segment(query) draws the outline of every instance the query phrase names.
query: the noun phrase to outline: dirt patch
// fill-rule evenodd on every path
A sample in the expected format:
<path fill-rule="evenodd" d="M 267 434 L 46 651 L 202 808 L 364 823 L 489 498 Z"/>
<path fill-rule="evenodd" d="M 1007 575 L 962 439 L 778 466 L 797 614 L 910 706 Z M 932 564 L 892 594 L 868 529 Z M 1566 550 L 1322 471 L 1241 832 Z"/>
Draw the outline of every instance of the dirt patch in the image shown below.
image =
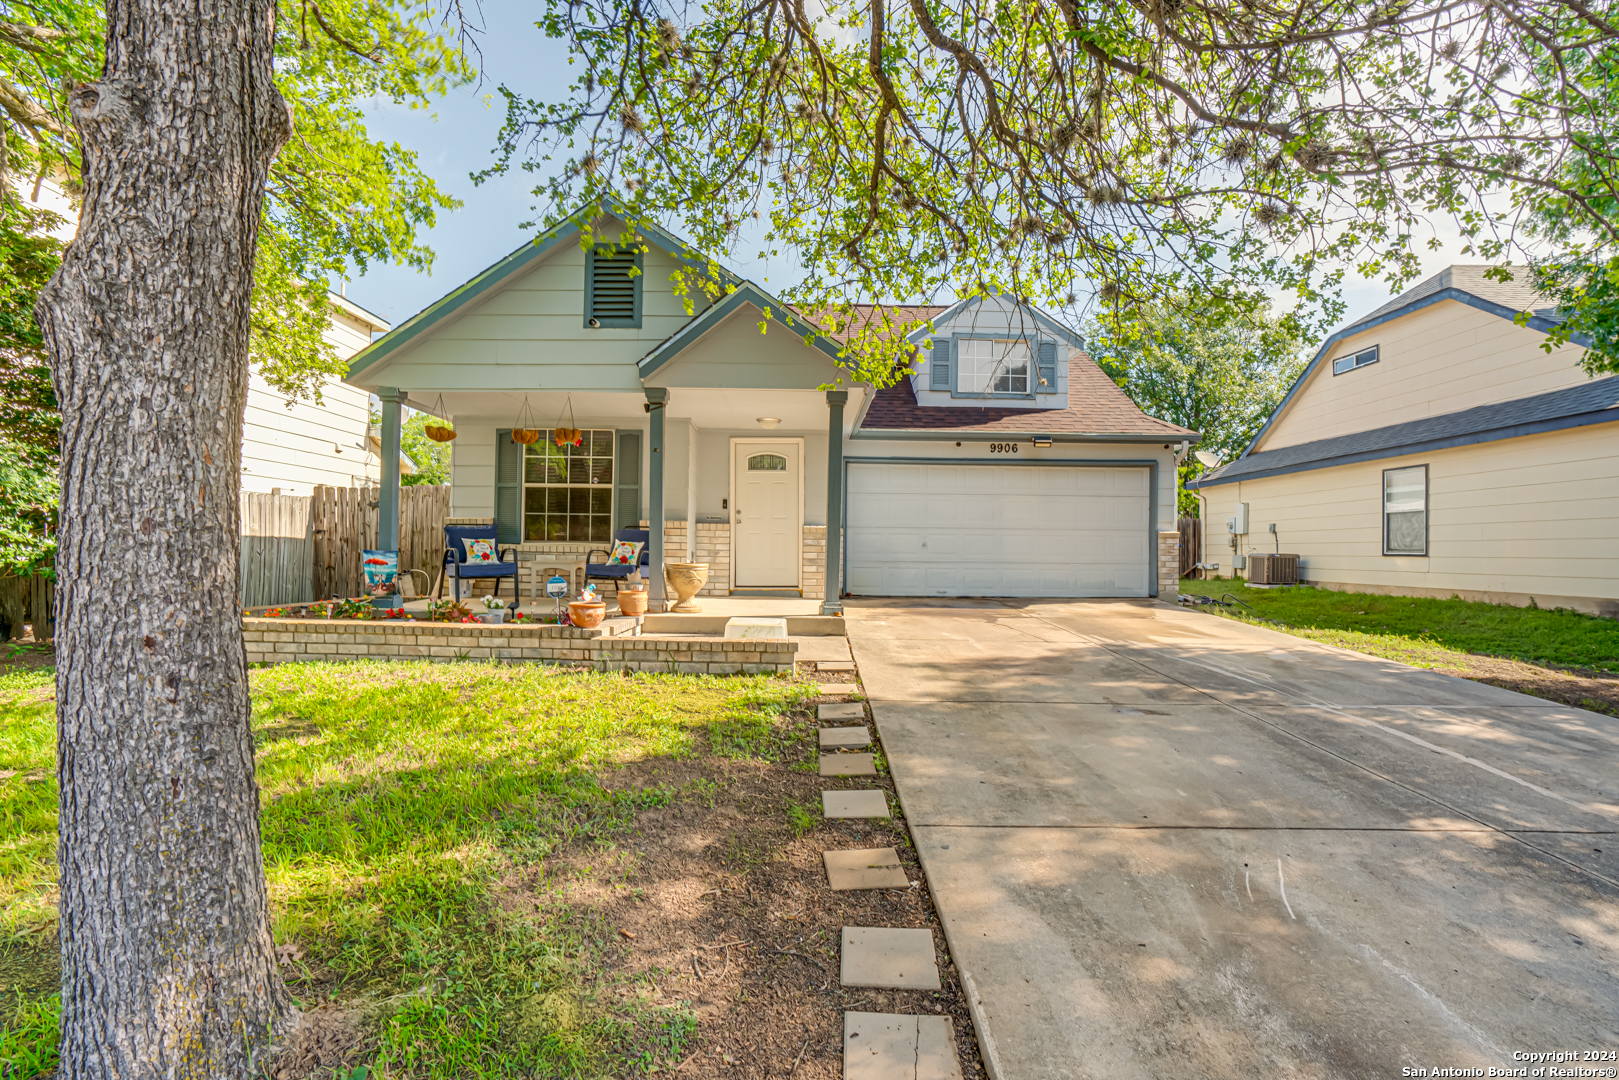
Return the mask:
<path fill-rule="evenodd" d="M 0 674 L 22 671 L 30 671 L 42 668 L 51 668 L 55 666 L 54 644 L 48 642 L 43 644 L 35 642 L 30 631 L 24 638 L 7 642 L 0 642 Z"/>
<path fill-rule="evenodd" d="M 825 789 L 882 787 L 897 808 L 890 778 L 824 779 L 816 775 L 815 721 L 807 715 L 785 721 L 796 738 L 778 761 L 733 760 L 708 753 L 687 761 L 657 760 L 630 765 L 601 778 L 614 789 L 661 786 L 683 792 L 671 804 L 639 814 L 632 832 L 605 853 L 600 847 L 558 850 L 539 864 L 514 867 L 502 885 L 502 906 L 538 916 L 559 902 L 588 913 L 611 929 L 612 946 L 605 959 L 625 995 L 639 994 L 651 1005 L 688 1008 L 696 1016 L 696 1030 L 681 1054 L 681 1077 L 841 1078 L 843 1011 L 850 1010 L 951 1016 L 965 1078 L 984 1077 L 969 1012 L 904 821 L 823 821 L 819 793 Z M 848 989 L 839 986 L 839 945 L 843 926 L 930 928 L 943 987 L 939 992 Z M 821 857 L 825 850 L 895 847 L 911 885 L 904 889 L 834 893 L 828 885 Z"/>
<path fill-rule="evenodd" d="M 1566 671 L 1513 660 L 1473 655 L 1464 662 L 1436 665 L 1433 669 L 1521 693 L 1619 717 L 1619 675 L 1590 671 Z"/>

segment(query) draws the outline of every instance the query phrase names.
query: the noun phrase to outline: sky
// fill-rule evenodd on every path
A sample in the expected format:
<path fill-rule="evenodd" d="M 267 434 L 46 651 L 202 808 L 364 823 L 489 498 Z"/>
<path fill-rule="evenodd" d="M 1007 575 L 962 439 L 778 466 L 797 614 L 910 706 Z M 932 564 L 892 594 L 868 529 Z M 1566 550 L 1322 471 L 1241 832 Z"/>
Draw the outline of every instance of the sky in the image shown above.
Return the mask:
<path fill-rule="evenodd" d="M 378 266 L 347 285 L 347 297 L 396 326 L 511 252 L 536 233 L 518 226 L 535 218 L 535 175 L 519 170 L 477 186 L 469 176 L 492 163 L 496 137 L 506 114 L 496 88 L 503 84 L 524 95 L 558 100 L 578 70 L 568 68 L 563 46 L 546 38 L 533 24 L 537 4 L 488 0 L 481 6 L 485 32 L 477 36 L 483 74 L 481 84 L 451 92 L 432 110 L 412 110 L 381 101 L 366 109 L 368 127 L 373 137 L 395 142 L 417 152 L 421 166 L 447 192 L 463 200 L 461 209 L 440 213 L 435 226 L 421 237 L 437 254 L 431 275 L 402 267 Z M 745 240 L 721 260 L 746 278 L 779 288 L 790 280 L 792 265 L 758 257 Z M 1365 279 L 1351 270 L 1345 279 L 1346 323 L 1385 303 L 1392 293 L 1383 281 Z M 1424 278 L 1454 262 L 1477 262 L 1477 258 L 1461 256 L 1454 227 L 1443 221 L 1435 232 L 1444 243 L 1437 252 L 1422 248 Z"/>

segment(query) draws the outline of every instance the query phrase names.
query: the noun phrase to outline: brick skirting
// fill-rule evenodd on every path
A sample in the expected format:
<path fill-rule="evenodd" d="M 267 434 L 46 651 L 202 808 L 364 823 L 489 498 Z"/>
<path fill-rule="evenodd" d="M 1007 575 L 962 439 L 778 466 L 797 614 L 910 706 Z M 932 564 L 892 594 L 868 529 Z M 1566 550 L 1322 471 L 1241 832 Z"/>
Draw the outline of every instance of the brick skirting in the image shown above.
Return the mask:
<path fill-rule="evenodd" d="M 1178 597 L 1180 559 L 1179 554 L 1180 535 L 1178 531 L 1162 531 L 1158 533 L 1158 597 L 1174 603 Z"/>
<path fill-rule="evenodd" d="M 309 619 L 249 618 L 242 620 L 248 663 L 272 663 L 374 659 L 414 659 L 444 662 L 460 659 L 583 665 L 606 671 L 630 670 L 688 674 L 732 674 L 793 673 L 798 643 L 780 640 L 640 636 L 632 619 L 614 619 L 595 629 L 546 625 L 499 625 Z"/>

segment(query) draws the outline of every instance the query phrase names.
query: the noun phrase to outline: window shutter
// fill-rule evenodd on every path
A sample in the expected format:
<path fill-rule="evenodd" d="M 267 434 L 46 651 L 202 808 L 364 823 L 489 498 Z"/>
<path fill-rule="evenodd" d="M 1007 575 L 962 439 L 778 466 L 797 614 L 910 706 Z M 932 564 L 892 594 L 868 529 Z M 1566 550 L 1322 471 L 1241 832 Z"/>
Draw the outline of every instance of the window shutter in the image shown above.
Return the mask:
<path fill-rule="evenodd" d="M 1056 359 L 1057 345 L 1055 341 L 1040 341 L 1038 348 L 1038 372 L 1039 384 L 1035 389 L 1040 393 L 1054 393 L 1058 391 L 1057 361 Z"/>
<path fill-rule="evenodd" d="M 952 338 L 934 338 L 929 389 L 934 390 L 950 391 L 952 385 L 951 374 L 951 356 Z"/>
<path fill-rule="evenodd" d="M 590 326 L 592 318 L 603 328 L 640 328 L 642 312 L 642 252 L 633 249 L 619 250 L 604 249 L 588 251 L 586 259 L 585 302 L 585 325 Z"/>
<path fill-rule="evenodd" d="M 617 434 L 617 457 L 614 470 L 616 497 L 615 516 L 617 529 L 632 529 L 640 527 L 640 487 L 642 434 L 637 430 L 623 430 Z"/>
<path fill-rule="evenodd" d="M 522 475 L 524 447 L 512 441 L 510 429 L 496 429 L 495 519 L 498 543 L 515 544 L 522 542 Z"/>

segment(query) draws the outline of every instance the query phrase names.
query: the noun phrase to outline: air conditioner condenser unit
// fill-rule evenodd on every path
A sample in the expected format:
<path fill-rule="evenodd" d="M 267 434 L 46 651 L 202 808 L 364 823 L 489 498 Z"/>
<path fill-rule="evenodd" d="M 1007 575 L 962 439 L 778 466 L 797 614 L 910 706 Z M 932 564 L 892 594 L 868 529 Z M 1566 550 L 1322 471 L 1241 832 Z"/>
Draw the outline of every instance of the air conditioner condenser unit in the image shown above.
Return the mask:
<path fill-rule="evenodd" d="M 1296 585 L 1299 581 L 1299 568 L 1300 556 L 1296 554 L 1271 554 L 1253 553 L 1248 556 L 1248 583 L 1256 585 Z"/>

